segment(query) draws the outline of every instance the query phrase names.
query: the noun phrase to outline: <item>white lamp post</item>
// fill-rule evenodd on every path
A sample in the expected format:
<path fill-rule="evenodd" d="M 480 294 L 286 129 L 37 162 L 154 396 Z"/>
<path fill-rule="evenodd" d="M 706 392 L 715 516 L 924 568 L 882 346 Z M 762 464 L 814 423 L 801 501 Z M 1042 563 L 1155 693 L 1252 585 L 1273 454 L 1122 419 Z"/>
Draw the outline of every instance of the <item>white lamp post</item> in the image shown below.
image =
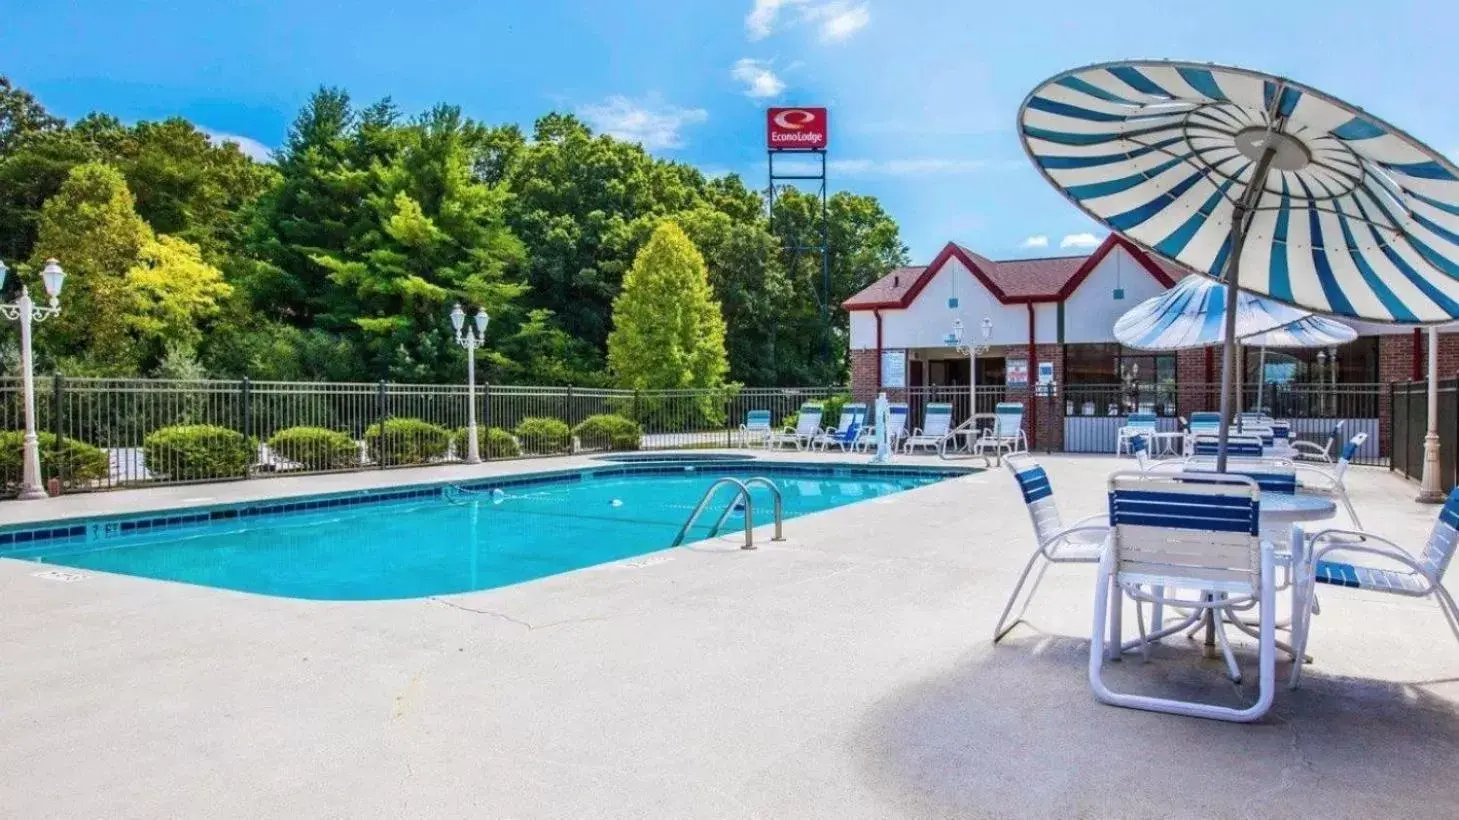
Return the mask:
<path fill-rule="evenodd" d="M 0 304 L 0 314 L 10 320 L 19 320 L 21 332 L 21 361 L 24 407 L 23 466 L 22 480 L 18 498 L 25 500 L 45 498 L 47 494 L 41 484 L 40 458 L 36 428 L 32 344 L 32 322 L 39 322 L 56 315 L 60 312 L 58 299 L 66 275 L 55 258 L 46 261 L 42 274 L 43 283 L 49 298 L 47 306 L 36 306 L 24 285 L 16 302 L 9 304 Z M 0 285 L 3 285 L 7 269 L 0 261 Z"/>
<path fill-rule="evenodd" d="M 1427 367 L 1427 430 L 1424 442 L 1423 466 L 1421 476 L 1421 489 L 1417 500 L 1422 503 L 1442 503 L 1446 498 L 1440 485 L 1439 438 L 1437 431 L 1438 399 L 1438 331 L 1436 326 L 1430 326 L 1428 336 Z"/>
<path fill-rule="evenodd" d="M 484 309 L 479 309 L 474 317 L 475 330 L 465 325 L 466 313 L 458 302 L 451 312 L 450 317 L 455 333 L 455 341 L 468 352 L 468 387 L 467 406 L 468 414 L 466 463 L 476 464 L 481 462 L 474 401 L 475 393 L 475 350 L 482 346 L 489 319 Z"/>
<path fill-rule="evenodd" d="M 985 317 L 980 321 L 981 343 L 970 342 L 965 339 L 964 327 L 960 319 L 955 319 L 951 336 L 952 341 L 958 353 L 969 357 L 970 418 L 977 413 L 976 406 L 976 356 L 986 353 L 990 348 L 988 341 L 991 335 L 993 324 L 990 318 Z"/>

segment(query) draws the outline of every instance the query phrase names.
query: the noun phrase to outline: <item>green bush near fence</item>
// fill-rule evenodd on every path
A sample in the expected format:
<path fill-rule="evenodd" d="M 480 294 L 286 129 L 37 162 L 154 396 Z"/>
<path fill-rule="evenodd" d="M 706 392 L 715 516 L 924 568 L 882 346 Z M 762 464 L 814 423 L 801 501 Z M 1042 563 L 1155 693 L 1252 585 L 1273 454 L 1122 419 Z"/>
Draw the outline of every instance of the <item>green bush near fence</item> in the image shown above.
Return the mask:
<path fill-rule="evenodd" d="M 377 463 L 388 466 L 423 464 L 446 456 L 451 442 L 451 432 L 443 427 L 416 418 L 391 418 L 384 421 L 383 436 L 380 424 L 373 424 L 366 428 L 364 436 L 370 458 Z"/>
<path fill-rule="evenodd" d="M 503 429 L 495 427 L 486 428 L 478 426 L 478 445 L 482 459 L 519 457 L 522 451 L 512 434 Z M 465 458 L 467 451 L 467 432 L 465 428 L 460 428 L 452 435 L 452 446 L 457 458 Z"/>
<path fill-rule="evenodd" d="M 89 482 L 105 478 L 109 475 L 109 459 L 102 450 L 76 439 L 62 438 L 58 446 L 56 435 L 40 431 L 37 435 L 41 469 L 43 478 L 55 477 L 60 479 L 63 487 L 67 488 L 85 485 Z M 23 472 L 23 431 L 7 431 L 0 434 L 0 478 L 8 491 L 19 487 Z"/>
<path fill-rule="evenodd" d="M 608 414 L 600 414 L 588 417 L 573 429 L 572 433 L 585 449 L 618 451 L 639 450 L 644 429 L 637 423 L 620 415 Z"/>
<path fill-rule="evenodd" d="M 184 424 L 160 428 L 147 435 L 143 442 L 143 456 L 146 469 L 153 477 L 171 480 L 193 480 L 242 476 L 255 458 L 258 444 L 241 433 L 221 426 L 202 424 Z"/>
<path fill-rule="evenodd" d="M 568 451 L 571 441 L 571 430 L 565 422 L 555 418 L 530 417 L 522 419 L 513 432 L 525 452 L 532 454 L 553 454 Z"/>
<path fill-rule="evenodd" d="M 357 443 L 347 434 L 325 428 L 308 426 L 298 426 L 281 430 L 268 440 L 268 446 L 273 453 L 286 460 L 300 464 L 305 470 L 328 470 L 345 469 L 360 466 L 360 455 Z"/>

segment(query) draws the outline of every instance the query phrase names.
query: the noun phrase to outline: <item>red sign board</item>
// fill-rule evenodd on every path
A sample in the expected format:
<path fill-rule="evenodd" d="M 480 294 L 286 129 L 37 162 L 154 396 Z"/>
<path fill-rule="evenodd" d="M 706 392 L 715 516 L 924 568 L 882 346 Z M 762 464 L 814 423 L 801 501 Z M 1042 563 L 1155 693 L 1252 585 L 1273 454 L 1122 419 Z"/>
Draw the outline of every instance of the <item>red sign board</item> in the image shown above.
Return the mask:
<path fill-rule="evenodd" d="M 826 149 L 828 142 L 828 113 L 826 107 L 783 107 L 767 109 L 767 145 L 769 149 Z"/>

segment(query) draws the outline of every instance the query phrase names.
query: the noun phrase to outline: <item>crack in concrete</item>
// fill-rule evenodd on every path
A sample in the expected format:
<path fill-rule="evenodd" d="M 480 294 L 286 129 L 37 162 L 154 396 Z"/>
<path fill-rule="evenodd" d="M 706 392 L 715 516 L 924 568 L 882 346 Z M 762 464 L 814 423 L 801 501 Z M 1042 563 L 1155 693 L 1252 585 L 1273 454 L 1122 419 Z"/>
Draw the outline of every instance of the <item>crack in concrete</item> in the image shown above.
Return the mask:
<path fill-rule="evenodd" d="M 468 613 L 490 616 L 525 628 L 531 632 L 539 628 L 530 623 L 499 612 L 469 607 L 436 597 L 430 597 L 426 600 Z"/>

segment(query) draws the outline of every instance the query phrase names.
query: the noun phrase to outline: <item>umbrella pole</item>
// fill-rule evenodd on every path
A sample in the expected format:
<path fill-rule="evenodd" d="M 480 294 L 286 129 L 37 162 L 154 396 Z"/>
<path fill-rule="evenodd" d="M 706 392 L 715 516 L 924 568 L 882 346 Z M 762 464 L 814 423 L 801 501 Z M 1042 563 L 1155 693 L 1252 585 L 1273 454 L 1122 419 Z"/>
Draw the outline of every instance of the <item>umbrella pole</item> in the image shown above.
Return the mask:
<path fill-rule="evenodd" d="M 1258 380 L 1258 388 L 1255 411 L 1258 412 L 1264 412 L 1263 403 L 1265 354 L 1266 350 L 1264 345 L 1260 347 L 1259 357 Z"/>
<path fill-rule="evenodd" d="M 1224 280 L 1227 288 L 1223 351 L 1221 395 L 1221 426 L 1218 439 L 1217 472 L 1226 472 L 1228 461 L 1227 452 L 1229 432 L 1233 419 L 1233 393 L 1236 342 L 1235 335 L 1240 259 L 1244 249 L 1252 208 L 1258 204 L 1270 166 L 1276 155 L 1275 147 L 1268 147 L 1263 150 L 1244 193 L 1234 210 L 1231 249 L 1227 268 L 1228 273 Z"/>

